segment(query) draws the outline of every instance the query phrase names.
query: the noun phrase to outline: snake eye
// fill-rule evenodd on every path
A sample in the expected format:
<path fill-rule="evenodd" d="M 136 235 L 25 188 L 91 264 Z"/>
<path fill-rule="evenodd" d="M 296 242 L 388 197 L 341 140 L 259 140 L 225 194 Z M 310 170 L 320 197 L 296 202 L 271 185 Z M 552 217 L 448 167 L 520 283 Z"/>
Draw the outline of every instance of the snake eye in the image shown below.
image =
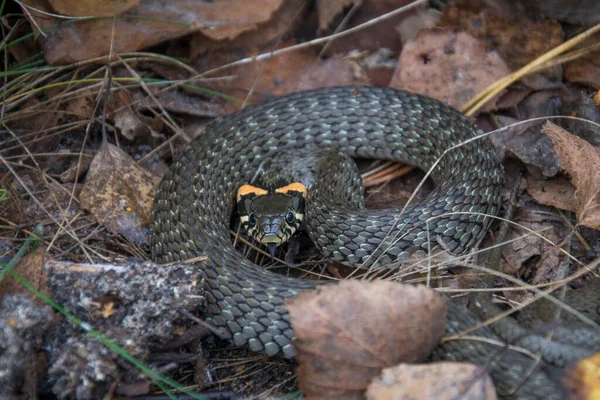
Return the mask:
<path fill-rule="evenodd" d="M 249 216 L 249 220 L 248 218 L 249 223 L 253 226 L 256 225 L 256 218 L 254 214 L 255 213 L 250 213 Z"/>
<path fill-rule="evenodd" d="M 288 211 L 285 218 L 288 223 L 291 224 L 295 221 L 295 217 L 293 213 L 290 211 Z"/>

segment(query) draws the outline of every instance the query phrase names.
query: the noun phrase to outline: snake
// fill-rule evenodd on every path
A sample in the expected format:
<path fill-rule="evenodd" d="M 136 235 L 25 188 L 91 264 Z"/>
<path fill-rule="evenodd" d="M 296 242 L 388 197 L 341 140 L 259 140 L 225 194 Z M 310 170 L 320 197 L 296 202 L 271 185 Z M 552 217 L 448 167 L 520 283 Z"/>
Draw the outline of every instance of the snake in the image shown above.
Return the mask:
<path fill-rule="evenodd" d="M 294 278 L 266 270 L 246 258 L 233 245 L 229 229 L 238 191 L 250 182 L 274 160 L 284 154 L 282 165 L 296 171 L 313 154 L 327 154 L 326 161 L 314 161 L 307 184 L 305 224 L 310 238 L 322 254 L 342 264 L 364 268 L 390 268 L 408 260 L 411 256 L 437 248 L 459 255 L 467 252 L 486 234 L 492 220 L 500 211 L 504 175 L 502 163 L 490 140 L 480 137 L 482 132 L 463 114 L 442 102 L 417 94 L 390 88 L 364 87 L 335 87 L 295 93 L 271 99 L 216 119 L 176 157 L 157 190 L 153 211 L 151 248 L 153 259 L 159 263 L 179 262 L 198 257 L 206 282 L 206 320 L 231 342 L 271 356 L 295 357 L 295 335 L 284 300 L 304 291 L 311 290 L 324 282 Z M 437 359 L 469 361 L 487 368 L 500 394 L 508 398 L 562 398 L 556 382 L 545 371 L 544 363 L 513 350 L 484 341 L 454 340 L 439 344 L 432 356 Z M 436 186 L 429 195 L 404 207 L 378 210 L 363 209 L 361 198 L 362 192 L 348 164 L 353 159 L 378 159 L 403 162 L 429 172 Z M 467 308 L 448 298 L 447 335 L 457 334 L 481 322 Z M 472 333 L 492 341 L 503 342 L 489 327 L 485 326 Z M 303 157 L 301 162 L 287 161 L 296 154 Z"/>

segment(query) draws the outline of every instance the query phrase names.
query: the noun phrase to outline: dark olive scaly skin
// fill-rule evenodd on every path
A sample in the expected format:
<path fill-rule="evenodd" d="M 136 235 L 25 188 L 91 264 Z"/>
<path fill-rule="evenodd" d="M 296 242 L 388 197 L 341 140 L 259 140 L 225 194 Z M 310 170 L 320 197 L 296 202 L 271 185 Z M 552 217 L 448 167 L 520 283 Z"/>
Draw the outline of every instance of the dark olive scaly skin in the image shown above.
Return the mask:
<path fill-rule="evenodd" d="M 477 135 L 479 131 L 465 116 L 438 101 L 397 90 L 366 87 L 341 87 L 298 93 L 271 100 L 216 120 L 175 161 L 158 189 L 154 211 L 152 250 L 154 259 L 161 264 L 205 255 L 208 259 L 202 263 L 208 286 L 207 320 L 238 345 L 247 345 L 254 351 L 293 357 L 296 353 L 290 341 L 295 337 L 284 301 L 300 291 L 314 288 L 319 282 L 297 280 L 266 271 L 243 257 L 232 245 L 228 230 L 237 187 L 251 181 L 261 163 L 281 151 L 331 148 L 355 157 L 402 161 L 426 170 L 448 149 Z M 465 253 L 485 232 L 491 220 L 480 214 L 496 215 L 499 209 L 503 172 L 500 160 L 488 140 L 474 140 L 444 154 L 432 175 L 438 186 L 430 196 L 408 207 L 400 216 L 399 209 L 379 210 L 334 209 L 335 197 L 352 198 L 351 190 L 318 178 L 310 193 L 306 218 L 310 238 L 323 253 L 340 262 L 361 267 L 380 266 L 404 260 L 417 250 L 428 251 L 428 228 L 432 247 L 441 242 L 454 253 Z M 522 354 L 480 341 L 458 340 L 440 345 L 435 356 L 445 359 L 469 361 L 488 368 L 500 392 L 522 383 L 533 361 Z M 536 368 L 514 398 L 562 398 L 555 384 Z M 464 307 L 449 300 L 448 334 L 457 333 L 478 323 Z M 471 334 L 499 340 L 487 326 Z"/>

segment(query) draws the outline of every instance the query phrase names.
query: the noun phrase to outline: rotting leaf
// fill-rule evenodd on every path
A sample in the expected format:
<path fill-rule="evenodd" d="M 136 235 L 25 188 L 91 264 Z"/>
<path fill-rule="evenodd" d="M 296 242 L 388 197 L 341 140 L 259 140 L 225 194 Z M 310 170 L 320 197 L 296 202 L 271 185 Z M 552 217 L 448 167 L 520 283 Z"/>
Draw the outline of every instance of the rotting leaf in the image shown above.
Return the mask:
<path fill-rule="evenodd" d="M 93 160 L 80 195 L 81 206 L 91 212 L 99 222 L 108 228 L 111 232 L 121 234 L 135 243 L 145 243 L 147 238 L 145 226 L 149 224 L 155 190 L 160 181 L 159 177 L 142 168 L 122 150 L 111 144 L 103 146 Z"/>
<path fill-rule="evenodd" d="M 479 92 L 497 80 L 509 74 L 510 70 L 496 51 L 486 51 L 483 42 L 463 32 L 457 32 L 447 29 L 442 30 L 422 29 L 414 38 L 407 41 L 400 55 L 397 67 L 390 86 L 395 88 L 404 89 L 432 97 L 455 107 L 460 107 Z M 482 111 L 489 111 L 495 109 L 496 101 L 489 101 Z"/>
<path fill-rule="evenodd" d="M 572 177 L 572 182 L 576 189 L 575 194 L 575 208 L 579 224 L 595 229 L 600 229 L 600 150 L 582 139 L 573 135 L 551 122 L 547 122 L 541 130 L 549 136 L 553 143 L 554 148 L 560 159 L 561 167 Z"/>
<path fill-rule="evenodd" d="M 493 400 L 497 398 L 492 380 L 482 367 L 467 363 L 453 362 L 440 362 L 424 365 L 417 365 L 403 364 L 383 370 L 382 374 L 369 385 L 366 395 L 368 400 L 407 399 L 418 400 L 424 399 L 441 400 L 450 399 L 473 400 Z"/>
<path fill-rule="evenodd" d="M 458 4 L 452 4 L 442 10 L 442 19 L 437 27 L 449 27 L 466 33 L 483 41 L 487 47 L 496 49 L 511 65 L 522 66 L 559 45 L 563 42 L 564 34 L 560 22 L 547 18 L 532 18 L 533 14 L 515 12 L 513 16 L 509 16 L 511 7 L 506 7 L 508 3 L 504 5 L 468 0 Z"/>
<path fill-rule="evenodd" d="M 550 180 L 546 180 L 541 177 L 528 175 L 527 178 L 527 191 L 537 202 L 541 204 L 553 206 L 562 210 L 575 211 L 575 206 L 573 202 L 574 194 L 574 188 L 566 179 L 561 177 Z"/>
<path fill-rule="evenodd" d="M 302 293 L 286 302 L 297 337 L 295 344 L 298 354 L 300 387 L 308 398 L 349 398 L 361 396 L 372 379 L 380 374 L 381 369 L 403 362 L 421 362 L 428 356 L 445 332 L 446 305 L 442 298 L 431 289 L 385 281 L 343 281 L 339 284 L 319 288 L 314 292 Z"/>

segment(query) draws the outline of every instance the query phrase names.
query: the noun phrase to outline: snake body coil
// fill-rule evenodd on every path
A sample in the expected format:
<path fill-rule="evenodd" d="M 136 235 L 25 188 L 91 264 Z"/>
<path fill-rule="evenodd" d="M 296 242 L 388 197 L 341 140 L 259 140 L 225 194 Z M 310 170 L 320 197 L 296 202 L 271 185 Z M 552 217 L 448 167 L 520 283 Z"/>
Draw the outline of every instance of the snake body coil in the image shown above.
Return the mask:
<path fill-rule="evenodd" d="M 206 319 L 217 327 L 237 345 L 248 345 L 252 350 L 293 357 L 295 353 L 291 341 L 294 335 L 284 301 L 302 290 L 314 288 L 318 282 L 293 279 L 266 271 L 243 257 L 232 245 L 228 229 L 236 190 L 243 184 L 251 181 L 262 163 L 283 150 L 332 148 L 352 157 L 403 161 L 427 171 L 441 157 L 431 175 L 438 185 L 431 195 L 403 210 L 366 210 L 320 208 L 309 202 L 306 221 L 311 239 L 324 254 L 349 265 L 380 266 L 405 259 L 418 250 L 428 250 L 432 238 L 454 253 L 465 253 L 485 232 L 491 220 L 483 215 L 497 215 L 500 203 L 503 169 L 495 150 L 487 140 L 468 141 L 480 132 L 465 116 L 450 107 L 432 99 L 392 89 L 360 87 L 341 87 L 298 93 L 274 99 L 216 120 L 175 161 L 158 189 L 154 213 L 152 249 L 154 260 L 163 263 L 204 256 L 208 259 L 201 263 L 207 279 L 208 310 Z M 444 359 L 466 360 L 490 366 L 491 374 L 500 390 L 506 390 L 519 383 L 531 364 L 529 359 L 517 353 L 480 342 L 454 341 L 439 347 L 437 355 Z M 556 398 L 556 390 L 543 373 L 533 372 L 526 387 L 519 392 L 521 398 Z M 449 301 L 448 333 L 456 333 L 477 323 L 463 307 Z M 329 186 L 313 196 L 315 203 L 336 195 Z M 497 338 L 487 327 L 476 331 L 479 336 Z"/>

